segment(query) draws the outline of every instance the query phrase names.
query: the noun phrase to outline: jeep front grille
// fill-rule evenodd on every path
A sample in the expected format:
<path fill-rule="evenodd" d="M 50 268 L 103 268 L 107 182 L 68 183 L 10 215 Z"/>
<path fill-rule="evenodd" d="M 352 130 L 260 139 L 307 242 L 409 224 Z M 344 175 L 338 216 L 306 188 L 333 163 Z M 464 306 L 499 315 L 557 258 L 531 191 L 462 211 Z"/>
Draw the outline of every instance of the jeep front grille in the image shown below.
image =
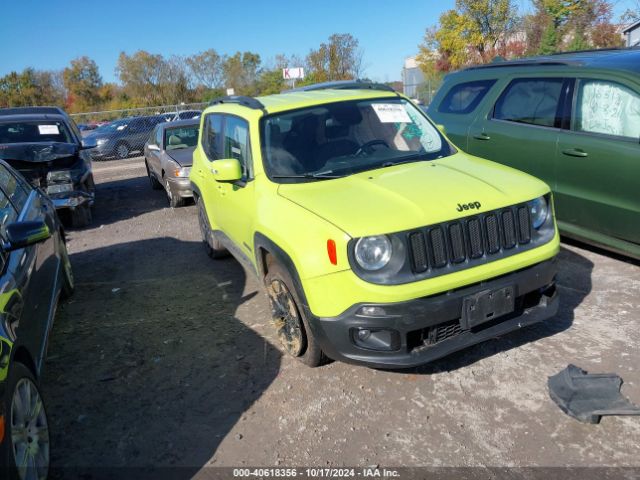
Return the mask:
<path fill-rule="evenodd" d="M 520 205 L 441 224 L 429 226 L 409 234 L 408 239 L 412 270 L 416 274 L 447 267 L 483 257 L 492 259 L 509 250 L 528 244 L 531 240 L 531 219 L 526 205 Z"/>

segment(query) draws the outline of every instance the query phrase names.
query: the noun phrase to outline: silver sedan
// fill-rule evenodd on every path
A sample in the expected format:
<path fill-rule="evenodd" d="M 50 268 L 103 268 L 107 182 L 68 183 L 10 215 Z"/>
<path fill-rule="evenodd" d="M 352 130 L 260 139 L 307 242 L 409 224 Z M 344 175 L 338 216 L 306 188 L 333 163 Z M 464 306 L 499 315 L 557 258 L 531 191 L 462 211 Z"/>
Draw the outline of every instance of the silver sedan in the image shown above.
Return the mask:
<path fill-rule="evenodd" d="M 183 206 L 188 199 L 193 197 L 189 176 L 192 160 L 192 156 L 198 141 L 199 120 L 195 119 L 162 123 L 156 126 L 144 147 L 145 162 L 148 175 L 152 189 L 165 189 L 169 204 L 173 208 Z"/>

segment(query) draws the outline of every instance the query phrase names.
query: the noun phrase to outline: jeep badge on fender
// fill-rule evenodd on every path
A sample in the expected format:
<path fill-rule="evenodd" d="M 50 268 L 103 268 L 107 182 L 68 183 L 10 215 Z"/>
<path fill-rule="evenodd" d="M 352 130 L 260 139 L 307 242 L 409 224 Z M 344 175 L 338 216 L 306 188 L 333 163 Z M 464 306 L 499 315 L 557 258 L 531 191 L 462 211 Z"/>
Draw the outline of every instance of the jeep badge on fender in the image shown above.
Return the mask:
<path fill-rule="evenodd" d="M 462 204 L 458 203 L 457 206 L 456 210 L 460 212 L 465 211 L 463 210 L 478 209 L 478 211 L 481 207 L 481 203 L 477 201 L 466 204 Z"/>

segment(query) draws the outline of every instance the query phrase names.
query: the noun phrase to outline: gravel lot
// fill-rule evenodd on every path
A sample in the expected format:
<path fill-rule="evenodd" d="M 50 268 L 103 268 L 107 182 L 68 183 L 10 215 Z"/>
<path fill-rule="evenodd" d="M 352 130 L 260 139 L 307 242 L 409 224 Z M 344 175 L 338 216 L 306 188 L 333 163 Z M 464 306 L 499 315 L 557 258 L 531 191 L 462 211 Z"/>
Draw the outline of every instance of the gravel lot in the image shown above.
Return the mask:
<path fill-rule="evenodd" d="M 269 323 L 269 306 L 257 280 L 232 259 L 211 261 L 201 247 L 195 207 L 168 209 L 163 192 L 150 190 L 141 158 L 95 164 L 97 200 L 92 228 L 68 232 L 70 252 L 78 287 L 72 299 L 60 306 L 51 339 L 43 388 L 51 423 L 53 465 L 58 468 L 112 466 L 181 466 L 184 479 L 196 474 L 205 466 L 520 466 L 640 466 L 640 417 L 607 417 L 598 425 L 581 424 L 562 413 L 548 397 L 546 380 L 571 362 L 591 372 L 616 372 L 624 378 L 623 394 L 640 405 L 640 266 L 574 245 L 563 245 L 559 280 L 562 302 L 560 314 L 551 321 L 483 344 L 416 370 L 393 372 L 335 363 L 313 370 L 282 354 Z"/>

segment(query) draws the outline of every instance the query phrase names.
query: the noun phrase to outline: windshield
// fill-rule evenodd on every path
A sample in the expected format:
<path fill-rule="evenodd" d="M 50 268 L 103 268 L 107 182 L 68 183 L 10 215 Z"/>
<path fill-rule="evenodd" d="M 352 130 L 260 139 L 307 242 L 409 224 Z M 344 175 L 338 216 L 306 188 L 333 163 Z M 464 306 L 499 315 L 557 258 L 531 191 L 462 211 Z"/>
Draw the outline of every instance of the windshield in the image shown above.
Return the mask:
<path fill-rule="evenodd" d="M 267 174 L 278 181 L 307 181 L 316 178 L 331 178 L 406 162 L 430 160 L 453 154 L 453 149 L 426 117 L 409 102 L 401 98 L 386 98 L 328 104 L 269 116 L 264 119 L 262 125 L 263 149 Z"/>
<path fill-rule="evenodd" d="M 56 121 L 46 121 L 17 122 L 11 122 L 0 124 L 0 144 L 25 143 L 49 143 L 53 142 L 66 143 L 74 143 L 73 139 L 64 123 Z"/>
<path fill-rule="evenodd" d="M 111 133 L 124 130 L 128 124 L 128 120 L 121 120 L 115 121 L 101 126 L 94 131 L 97 133 Z"/>
<path fill-rule="evenodd" d="M 166 150 L 173 150 L 194 147 L 196 147 L 198 138 L 199 125 L 195 125 L 193 126 L 178 128 L 166 129 L 164 133 L 164 144 Z"/>

